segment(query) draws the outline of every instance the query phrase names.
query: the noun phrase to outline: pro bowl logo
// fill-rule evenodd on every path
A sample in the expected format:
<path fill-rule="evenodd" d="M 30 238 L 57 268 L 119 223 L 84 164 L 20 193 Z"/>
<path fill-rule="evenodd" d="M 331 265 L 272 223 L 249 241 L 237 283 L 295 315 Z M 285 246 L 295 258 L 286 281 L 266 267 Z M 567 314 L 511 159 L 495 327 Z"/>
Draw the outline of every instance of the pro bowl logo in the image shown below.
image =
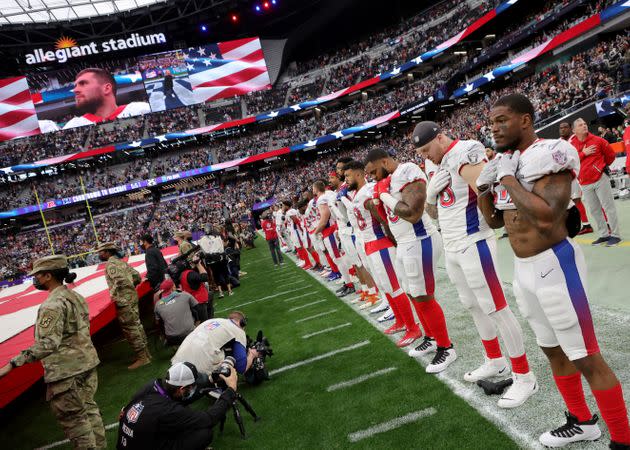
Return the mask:
<path fill-rule="evenodd" d="M 140 402 L 135 404 L 128 410 L 126 414 L 126 418 L 128 423 L 136 423 L 138 419 L 144 408 L 144 406 L 142 402 Z"/>
<path fill-rule="evenodd" d="M 440 194 L 440 205 L 445 208 L 447 208 L 454 205 L 456 200 L 455 197 L 454 193 L 451 187 L 449 186 L 443 190 Z"/>
<path fill-rule="evenodd" d="M 211 321 L 205 325 L 205 329 L 208 331 L 210 331 L 220 327 L 220 323 L 217 321 Z"/>

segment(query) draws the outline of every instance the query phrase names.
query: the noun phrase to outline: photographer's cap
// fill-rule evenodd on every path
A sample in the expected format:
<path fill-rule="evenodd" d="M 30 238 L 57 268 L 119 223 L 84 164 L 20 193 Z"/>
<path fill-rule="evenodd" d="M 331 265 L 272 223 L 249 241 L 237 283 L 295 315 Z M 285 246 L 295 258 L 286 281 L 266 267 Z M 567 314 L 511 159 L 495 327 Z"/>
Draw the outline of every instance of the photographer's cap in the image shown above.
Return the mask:
<path fill-rule="evenodd" d="M 196 383 L 197 373 L 196 367 L 192 363 L 186 362 L 178 362 L 169 368 L 167 372 L 166 379 L 167 383 L 173 386 L 184 387 Z"/>
<path fill-rule="evenodd" d="M 192 234 L 190 231 L 184 230 L 180 230 L 175 233 L 175 237 L 186 239 L 192 238 Z"/>
<path fill-rule="evenodd" d="M 440 128 L 438 124 L 432 121 L 424 121 L 419 123 L 418 123 L 414 129 L 412 136 L 412 142 L 415 147 L 421 147 L 427 144 L 437 137 L 440 132 Z"/>
<path fill-rule="evenodd" d="M 116 243 L 112 241 L 113 242 L 107 242 L 99 245 L 95 250 L 97 252 L 108 250 L 110 250 L 116 252 L 120 250 L 120 248 Z"/>
<path fill-rule="evenodd" d="M 63 269 L 68 267 L 68 263 L 66 255 L 53 255 L 40 258 L 34 261 L 32 269 L 27 275 L 30 276 L 42 271 L 50 271 L 59 269 Z"/>

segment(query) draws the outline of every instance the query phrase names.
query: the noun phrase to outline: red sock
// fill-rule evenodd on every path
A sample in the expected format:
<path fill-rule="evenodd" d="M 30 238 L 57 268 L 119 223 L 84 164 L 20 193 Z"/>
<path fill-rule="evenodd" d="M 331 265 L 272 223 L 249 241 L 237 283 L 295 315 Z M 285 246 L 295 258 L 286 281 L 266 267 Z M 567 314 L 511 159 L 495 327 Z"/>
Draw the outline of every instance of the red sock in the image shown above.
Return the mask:
<path fill-rule="evenodd" d="M 451 341 L 449 337 L 444 314 L 442 309 L 438 302 L 434 299 L 423 302 L 419 302 L 418 308 L 421 309 L 429 327 L 431 332 L 431 336 L 435 338 L 437 346 L 446 348 L 451 346 Z"/>
<path fill-rule="evenodd" d="M 407 329 L 407 332 L 414 332 L 419 330 L 419 326 L 415 321 L 412 310 L 410 301 L 407 295 L 403 292 L 395 297 L 394 296 L 392 301 L 396 304 L 399 311 L 402 319 Z"/>
<path fill-rule="evenodd" d="M 398 306 L 390 294 L 385 294 L 387 300 L 394 314 L 395 320 L 395 324 L 400 325 L 404 323 L 401 316 L 399 311 Z"/>
<path fill-rule="evenodd" d="M 321 262 L 319 256 L 315 250 L 314 249 L 310 249 L 309 252 L 315 261 L 316 263 L 316 265 L 321 265 Z"/>
<path fill-rule="evenodd" d="M 348 271 L 351 276 L 356 276 L 356 270 L 354 266 L 350 267 L 349 271 Z"/>
<path fill-rule="evenodd" d="M 326 259 L 327 259 L 329 266 L 333 272 L 337 272 L 338 274 L 339 270 L 338 267 L 336 265 L 333 260 L 328 253 L 327 251 L 325 254 Z"/>
<path fill-rule="evenodd" d="M 581 380 L 581 373 L 578 371 L 573 374 L 565 376 L 558 376 L 554 375 L 554 380 L 561 395 L 570 414 L 574 415 L 580 422 L 591 420 L 592 415 L 587 404 L 586 403 Z"/>
<path fill-rule="evenodd" d="M 608 427 L 611 436 L 611 440 L 620 444 L 630 445 L 630 429 L 627 412 L 622 390 L 621 385 L 619 384 L 609 390 L 591 390 L 594 396 L 603 419 Z"/>
<path fill-rule="evenodd" d="M 578 202 L 574 202 L 579 211 L 582 224 L 584 224 L 588 223 L 588 219 L 585 207 L 582 201 L 576 201 Z"/>
<path fill-rule="evenodd" d="M 420 305 L 422 302 L 412 300 L 412 304 L 420 321 L 422 328 L 424 331 L 425 336 L 430 337 L 434 337 L 424 312 Z"/>
<path fill-rule="evenodd" d="M 510 357 L 512 368 L 513 373 L 521 374 L 525 374 L 530 371 L 527 358 L 525 353 L 520 356 L 516 357 Z"/>
<path fill-rule="evenodd" d="M 486 355 L 490 359 L 494 359 L 502 357 L 502 353 L 500 347 L 497 336 L 493 340 L 482 340 L 483 345 L 485 349 Z"/>

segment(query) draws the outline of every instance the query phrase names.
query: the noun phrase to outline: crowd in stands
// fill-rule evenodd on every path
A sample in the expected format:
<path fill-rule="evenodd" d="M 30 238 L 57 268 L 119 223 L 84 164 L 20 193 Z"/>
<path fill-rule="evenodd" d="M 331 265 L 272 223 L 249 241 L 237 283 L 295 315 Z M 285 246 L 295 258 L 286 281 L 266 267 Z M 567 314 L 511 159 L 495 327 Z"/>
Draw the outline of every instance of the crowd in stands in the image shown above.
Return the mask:
<path fill-rule="evenodd" d="M 145 131 L 148 136 L 157 136 L 172 132 L 186 130 L 199 127 L 199 118 L 197 108 L 191 108 L 184 107 L 180 108 L 149 114 L 145 116 Z"/>
<path fill-rule="evenodd" d="M 139 117 L 124 123 L 111 123 L 94 126 L 93 131 L 88 148 L 97 148 L 118 143 L 133 141 L 143 138 L 144 128 L 144 117 Z"/>
<path fill-rule="evenodd" d="M 241 119 L 242 117 L 241 101 L 238 99 L 226 105 L 220 106 L 214 106 L 211 104 L 206 104 L 202 107 L 202 111 L 205 116 L 205 121 L 206 125 L 227 122 L 234 120 Z"/>
<path fill-rule="evenodd" d="M 277 85 L 270 89 L 251 92 L 244 97 L 247 107 L 247 115 L 250 116 L 261 112 L 265 112 L 285 105 L 287 93 L 289 87 L 287 83 L 283 83 Z"/>

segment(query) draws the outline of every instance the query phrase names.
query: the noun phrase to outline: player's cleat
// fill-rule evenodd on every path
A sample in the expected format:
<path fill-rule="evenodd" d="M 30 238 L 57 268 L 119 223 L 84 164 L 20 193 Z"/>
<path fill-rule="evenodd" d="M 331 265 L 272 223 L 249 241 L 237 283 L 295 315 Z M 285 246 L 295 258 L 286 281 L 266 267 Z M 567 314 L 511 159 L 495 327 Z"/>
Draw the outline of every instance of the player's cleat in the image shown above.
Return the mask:
<path fill-rule="evenodd" d="M 526 374 L 521 374 L 513 373 L 512 377 L 514 381 L 512 385 L 507 390 L 498 401 L 498 406 L 505 409 L 515 408 L 522 405 L 526 400 L 538 391 L 539 387 L 535 376 L 531 371 Z"/>
<path fill-rule="evenodd" d="M 370 310 L 370 314 L 375 314 L 384 312 L 389 309 L 390 309 L 388 302 L 386 300 L 382 300 L 381 302 L 372 309 Z"/>
<path fill-rule="evenodd" d="M 418 357 L 436 351 L 438 347 L 434 339 L 430 337 L 425 336 L 422 342 L 414 348 L 410 349 L 408 353 L 410 357 Z"/>
<path fill-rule="evenodd" d="M 555 448 L 562 447 L 575 442 L 588 441 L 596 441 L 601 435 L 601 430 L 597 424 L 598 416 L 594 415 L 590 420 L 582 422 L 578 422 L 577 418 L 566 411 L 565 414 L 567 420 L 566 424 L 556 429 L 543 433 L 539 438 L 540 443 L 546 446 Z"/>
<path fill-rule="evenodd" d="M 348 286 L 344 285 L 343 287 L 343 291 L 336 295 L 341 298 L 354 293 L 355 292 L 355 288 L 351 286 Z"/>
<path fill-rule="evenodd" d="M 394 319 L 396 317 L 390 307 L 381 316 L 377 318 L 377 322 L 382 323 L 382 322 L 386 322 Z"/>
<path fill-rule="evenodd" d="M 368 294 L 366 298 L 365 297 L 365 302 L 371 306 L 375 305 L 379 300 L 380 300 L 378 295 L 376 294 Z"/>
<path fill-rule="evenodd" d="M 503 357 L 492 359 L 485 357 L 485 361 L 481 366 L 474 370 L 465 374 L 464 375 L 464 380 L 466 381 L 475 383 L 480 380 L 494 377 L 507 375 L 509 372 L 506 359 Z"/>
<path fill-rule="evenodd" d="M 619 244 L 621 241 L 621 239 L 617 237 L 611 236 L 606 244 L 606 247 L 611 247 L 619 245 Z"/>
<path fill-rule="evenodd" d="M 363 310 L 374 307 L 373 306 L 373 302 L 372 304 L 369 300 L 364 301 L 366 302 L 362 302 L 362 303 L 359 307 L 360 310 Z"/>
<path fill-rule="evenodd" d="M 335 293 L 336 294 L 338 295 L 339 294 L 346 289 L 346 286 L 345 285 L 341 287 L 336 290 Z"/>
<path fill-rule="evenodd" d="M 602 245 L 608 243 L 610 236 L 606 236 L 608 237 L 601 237 L 591 243 L 591 245 L 595 246 Z"/>
<path fill-rule="evenodd" d="M 437 347 L 436 353 L 433 359 L 430 364 L 426 368 L 426 373 L 438 373 L 444 371 L 452 363 L 457 359 L 457 355 L 454 349 L 452 344 L 448 347 Z"/>
<path fill-rule="evenodd" d="M 594 231 L 591 225 L 589 224 L 584 224 L 581 229 L 578 233 L 578 235 L 590 234 L 591 233 Z"/>
<path fill-rule="evenodd" d="M 417 331 L 411 332 L 406 332 L 404 336 L 398 341 L 397 341 L 396 345 L 400 348 L 406 347 L 406 346 L 410 345 L 422 336 L 422 331 L 418 330 Z"/>
<path fill-rule="evenodd" d="M 406 329 L 404 324 L 396 322 L 391 326 L 385 330 L 384 331 L 385 334 L 390 335 L 405 331 Z"/>

